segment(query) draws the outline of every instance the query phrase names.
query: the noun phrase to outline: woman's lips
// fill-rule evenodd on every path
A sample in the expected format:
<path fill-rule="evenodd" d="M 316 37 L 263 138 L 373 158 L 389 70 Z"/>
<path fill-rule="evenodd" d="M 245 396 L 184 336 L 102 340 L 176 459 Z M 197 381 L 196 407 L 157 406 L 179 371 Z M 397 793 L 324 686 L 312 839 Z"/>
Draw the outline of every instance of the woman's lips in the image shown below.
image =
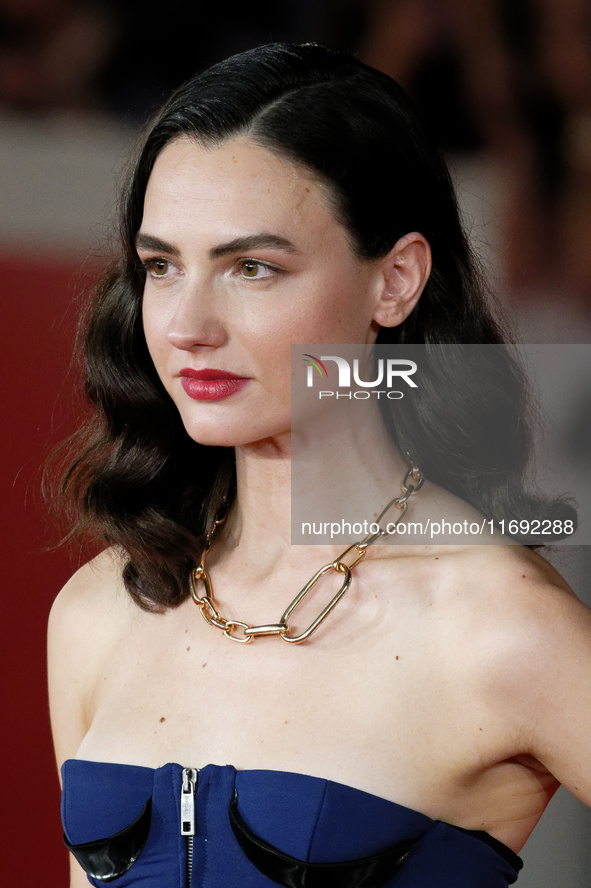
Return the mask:
<path fill-rule="evenodd" d="M 182 386 L 186 394 L 193 399 L 204 401 L 215 401 L 224 399 L 241 390 L 249 381 L 249 377 L 242 377 L 226 371 L 207 368 L 199 371 L 184 367 L 179 374 Z"/>

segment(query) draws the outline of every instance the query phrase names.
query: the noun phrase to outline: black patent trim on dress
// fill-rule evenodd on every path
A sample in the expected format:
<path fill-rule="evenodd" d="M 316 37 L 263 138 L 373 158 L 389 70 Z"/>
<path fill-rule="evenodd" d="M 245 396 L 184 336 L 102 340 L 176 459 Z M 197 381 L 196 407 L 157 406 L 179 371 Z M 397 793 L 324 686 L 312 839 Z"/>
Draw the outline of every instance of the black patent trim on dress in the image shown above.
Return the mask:
<path fill-rule="evenodd" d="M 238 811 L 238 795 L 236 791 L 229 807 L 229 816 L 232 829 L 241 849 L 252 864 L 264 875 L 285 888 L 382 888 L 405 862 L 418 840 L 401 843 L 374 856 L 341 862 L 312 863 L 300 860 L 280 851 L 253 833 L 245 823 Z"/>
<path fill-rule="evenodd" d="M 132 867 L 144 849 L 150 829 L 152 800 L 150 796 L 138 818 L 128 826 L 109 837 L 80 844 L 71 844 L 64 833 L 64 843 L 90 877 L 98 881 L 110 882 L 120 877 Z"/>
<path fill-rule="evenodd" d="M 485 843 L 514 868 L 517 873 L 523 868 L 523 860 L 510 848 L 502 842 L 485 831 L 479 830 L 471 830 L 456 826 L 452 827 L 463 833 L 473 837 Z"/>

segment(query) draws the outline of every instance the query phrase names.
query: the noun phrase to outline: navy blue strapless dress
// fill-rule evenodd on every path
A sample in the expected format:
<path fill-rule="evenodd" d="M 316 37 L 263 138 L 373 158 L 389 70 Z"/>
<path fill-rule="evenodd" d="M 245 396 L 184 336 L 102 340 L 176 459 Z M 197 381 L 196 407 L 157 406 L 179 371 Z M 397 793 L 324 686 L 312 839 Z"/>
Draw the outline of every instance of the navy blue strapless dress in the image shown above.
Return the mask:
<path fill-rule="evenodd" d="M 86 870 L 92 886 L 113 882 L 116 888 L 271 888 L 277 884 L 292 888 L 503 888 L 514 883 L 522 864 L 519 856 L 484 832 L 464 830 L 368 793 L 335 782 L 294 773 L 263 770 L 238 771 L 231 766 L 208 765 L 196 772 L 173 763 L 157 768 L 68 759 L 63 766 L 62 816 L 66 843 Z"/>

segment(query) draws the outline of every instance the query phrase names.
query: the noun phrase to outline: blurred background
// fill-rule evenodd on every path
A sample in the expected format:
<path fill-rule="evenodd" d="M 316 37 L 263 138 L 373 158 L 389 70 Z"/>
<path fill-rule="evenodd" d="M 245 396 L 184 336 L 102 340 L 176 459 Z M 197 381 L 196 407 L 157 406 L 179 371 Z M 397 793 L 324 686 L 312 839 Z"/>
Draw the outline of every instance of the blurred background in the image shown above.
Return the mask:
<path fill-rule="evenodd" d="M 59 819 L 59 792 L 50 739 L 45 673 L 45 625 L 53 597 L 85 554 L 47 550 L 55 539 L 39 495 L 41 465 L 54 444 L 76 426 L 81 409 L 71 358 L 79 305 L 108 254 L 119 179 L 139 130 L 171 90 L 196 71 L 232 53 L 269 41 L 316 42 L 350 51 L 399 80 L 423 111 L 447 156 L 456 180 L 466 224 L 505 312 L 522 342 L 589 343 L 591 338 L 591 7 L 587 0 L 256 0 L 230 11 L 225 4 L 144 2 L 97 0 L 0 0 L 0 278 L 4 292 L 0 355 L 3 363 L 3 407 L 1 520 L 5 549 L 2 646 L 4 787 L 3 794 L 3 870 L 15 885 L 67 886 L 68 877 Z M 524 888 L 584 888 L 591 877 L 591 812 L 561 790 L 523 852 L 526 868 L 518 884 Z M 549 554 L 580 596 L 591 602 L 589 549 L 555 549 Z M 591 428 L 591 392 L 582 392 L 573 408 Z"/>

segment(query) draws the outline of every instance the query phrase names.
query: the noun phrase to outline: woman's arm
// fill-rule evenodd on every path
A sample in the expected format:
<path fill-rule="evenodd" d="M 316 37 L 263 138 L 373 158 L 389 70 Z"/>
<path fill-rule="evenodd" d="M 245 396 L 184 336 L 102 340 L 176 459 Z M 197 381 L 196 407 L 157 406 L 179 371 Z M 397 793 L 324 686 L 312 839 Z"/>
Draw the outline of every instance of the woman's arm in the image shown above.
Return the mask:
<path fill-rule="evenodd" d="M 503 600 L 498 610 L 500 620 L 489 623 L 487 636 L 495 639 L 495 668 L 498 680 L 499 704 L 509 723 L 520 726 L 519 733 L 525 750 L 541 763 L 564 785 L 586 805 L 591 806 L 591 610 L 576 597 L 553 568 L 531 551 L 524 560 L 510 566 L 494 579 L 496 590 L 490 592 Z"/>
<path fill-rule="evenodd" d="M 85 708 L 88 690 L 86 679 L 88 668 L 85 658 L 83 641 L 88 631 L 87 627 L 88 617 L 84 612 L 83 599 L 84 576 L 90 571 L 87 565 L 73 577 L 58 595 L 51 609 L 48 627 L 48 680 L 51 724 L 58 769 L 67 758 L 74 757 L 88 729 Z"/>
<path fill-rule="evenodd" d="M 50 614 L 48 629 L 48 677 L 51 723 L 58 769 L 67 758 L 74 758 L 92 722 L 91 698 L 96 679 L 117 623 L 113 606 L 114 599 L 122 597 L 113 592 L 120 586 L 121 565 L 112 552 L 107 551 L 78 571 L 57 596 Z M 88 885 L 86 874 L 72 855 L 70 888 L 81 888 Z"/>
<path fill-rule="evenodd" d="M 124 632 L 131 616 L 136 609 L 126 593 L 121 576 L 123 563 L 116 550 L 108 549 L 77 571 L 57 596 L 50 613 L 48 631 L 48 669 L 50 714 L 58 767 L 67 759 L 75 756 L 82 741 L 91 726 L 93 714 L 91 704 L 103 666 L 107 662 L 114 643 Z"/>
<path fill-rule="evenodd" d="M 72 855 L 70 855 L 70 888 L 88 888 L 89 882 L 86 874 Z"/>
<path fill-rule="evenodd" d="M 532 753 L 564 786 L 591 808 L 591 610 L 572 595 L 557 590 L 551 595 L 542 597 L 528 631 L 528 648 L 523 658 L 521 674 L 514 678 L 529 706 L 528 711 L 531 728 L 531 741 Z"/>

